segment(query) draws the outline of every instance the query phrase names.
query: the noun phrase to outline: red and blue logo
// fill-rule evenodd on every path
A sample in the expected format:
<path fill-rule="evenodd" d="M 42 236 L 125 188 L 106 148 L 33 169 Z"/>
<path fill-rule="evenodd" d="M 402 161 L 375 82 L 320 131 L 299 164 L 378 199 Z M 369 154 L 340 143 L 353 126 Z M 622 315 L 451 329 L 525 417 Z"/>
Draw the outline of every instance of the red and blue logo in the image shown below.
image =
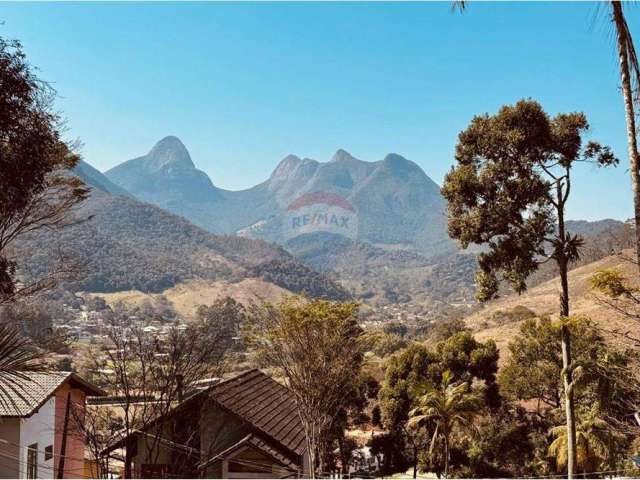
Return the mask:
<path fill-rule="evenodd" d="M 285 239 L 290 239 L 303 234 L 318 232 L 327 232 L 342 235 L 352 239 L 357 237 L 358 222 L 356 209 L 344 198 L 336 194 L 324 192 L 312 192 L 300 196 L 288 206 L 285 217 L 284 232 Z"/>

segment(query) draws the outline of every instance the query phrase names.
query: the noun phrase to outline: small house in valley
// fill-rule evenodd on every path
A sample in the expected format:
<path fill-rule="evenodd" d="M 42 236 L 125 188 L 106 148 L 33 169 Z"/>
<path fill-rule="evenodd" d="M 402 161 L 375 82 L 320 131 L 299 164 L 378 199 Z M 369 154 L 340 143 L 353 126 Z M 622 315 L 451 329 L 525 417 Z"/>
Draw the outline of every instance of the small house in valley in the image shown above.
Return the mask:
<path fill-rule="evenodd" d="M 100 396 L 105 392 L 71 372 L 27 372 L 2 381 L 0 408 L 0 478 L 78 478 L 84 475 L 85 440 L 80 423 L 84 417 L 87 396 Z"/>
<path fill-rule="evenodd" d="M 298 478 L 307 476 L 308 472 L 305 435 L 292 394 L 287 388 L 258 370 L 252 370 L 192 393 L 168 413 L 141 430 L 136 431 L 112 444 L 108 450 L 124 449 L 131 460 L 133 476 L 140 478 L 163 477 L 198 478 Z"/>

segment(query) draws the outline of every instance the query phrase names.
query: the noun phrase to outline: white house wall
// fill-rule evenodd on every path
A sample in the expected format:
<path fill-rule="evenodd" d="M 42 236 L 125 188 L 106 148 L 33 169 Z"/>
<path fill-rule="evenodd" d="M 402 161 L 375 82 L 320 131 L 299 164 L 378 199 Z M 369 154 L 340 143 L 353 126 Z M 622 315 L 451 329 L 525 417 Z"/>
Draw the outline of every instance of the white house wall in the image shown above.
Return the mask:
<path fill-rule="evenodd" d="M 32 444 L 38 443 L 38 451 L 37 455 L 38 463 L 37 473 L 39 478 L 54 478 L 54 458 L 45 461 L 45 447 L 54 444 L 55 430 L 55 396 L 52 396 L 39 410 L 30 417 L 21 419 L 20 424 L 20 478 L 27 478 L 27 447 Z"/>

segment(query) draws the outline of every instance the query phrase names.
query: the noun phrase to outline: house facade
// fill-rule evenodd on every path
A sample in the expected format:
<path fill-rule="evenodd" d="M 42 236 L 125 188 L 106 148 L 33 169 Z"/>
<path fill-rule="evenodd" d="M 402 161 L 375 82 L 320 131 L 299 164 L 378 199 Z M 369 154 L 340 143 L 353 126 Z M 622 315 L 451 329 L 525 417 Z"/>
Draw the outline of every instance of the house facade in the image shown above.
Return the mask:
<path fill-rule="evenodd" d="M 131 454 L 133 475 L 138 478 L 166 477 L 197 478 L 299 478 L 308 476 L 308 463 L 305 436 L 291 392 L 285 387 L 260 371 L 252 370 L 192 394 L 168 414 L 144 430 L 135 432 L 127 438 L 113 444 L 111 448 L 127 448 Z"/>
<path fill-rule="evenodd" d="M 4 399 L 0 403 L 0 478 L 61 478 L 77 478 L 84 476 L 84 460 L 85 444 L 80 423 L 84 417 L 85 400 L 87 396 L 103 395 L 102 390 L 87 382 L 73 372 L 38 372 L 22 374 L 11 382 L 15 388 L 9 389 L 3 395 Z"/>

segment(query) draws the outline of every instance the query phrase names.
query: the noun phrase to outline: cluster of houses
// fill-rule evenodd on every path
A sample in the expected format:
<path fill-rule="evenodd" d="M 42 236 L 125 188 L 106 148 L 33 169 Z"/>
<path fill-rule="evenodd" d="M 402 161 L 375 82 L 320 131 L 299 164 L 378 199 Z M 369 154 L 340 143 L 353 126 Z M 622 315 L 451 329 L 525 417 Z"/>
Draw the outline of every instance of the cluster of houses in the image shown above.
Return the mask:
<path fill-rule="evenodd" d="M 77 307 L 65 304 L 64 307 L 64 317 L 54 319 L 52 327 L 57 331 L 62 332 L 69 338 L 80 343 L 86 344 L 95 342 L 105 338 L 110 327 L 107 314 L 107 310 L 90 310 L 85 304 Z M 134 315 L 128 316 L 129 324 L 133 327 L 138 327 L 148 334 L 156 336 L 162 336 L 167 334 L 171 328 L 176 327 L 175 322 L 168 322 L 160 317 L 148 318 L 141 319 Z M 186 328 L 186 324 L 182 322 L 178 322 L 177 328 Z"/>
<path fill-rule="evenodd" d="M 0 387 L 4 401 L 0 402 L 0 478 L 122 478 L 126 476 L 133 478 L 303 478 L 309 476 L 306 440 L 291 391 L 261 371 L 254 369 L 224 380 L 212 379 L 194 386 L 164 414 L 158 416 L 139 429 L 127 431 L 122 430 L 112 435 L 101 453 L 107 464 L 99 464 L 93 459 L 84 423 L 90 408 L 109 408 L 116 401 L 99 388 L 72 372 L 48 372 L 26 373 L 11 381 L 12 388 Z"/>

